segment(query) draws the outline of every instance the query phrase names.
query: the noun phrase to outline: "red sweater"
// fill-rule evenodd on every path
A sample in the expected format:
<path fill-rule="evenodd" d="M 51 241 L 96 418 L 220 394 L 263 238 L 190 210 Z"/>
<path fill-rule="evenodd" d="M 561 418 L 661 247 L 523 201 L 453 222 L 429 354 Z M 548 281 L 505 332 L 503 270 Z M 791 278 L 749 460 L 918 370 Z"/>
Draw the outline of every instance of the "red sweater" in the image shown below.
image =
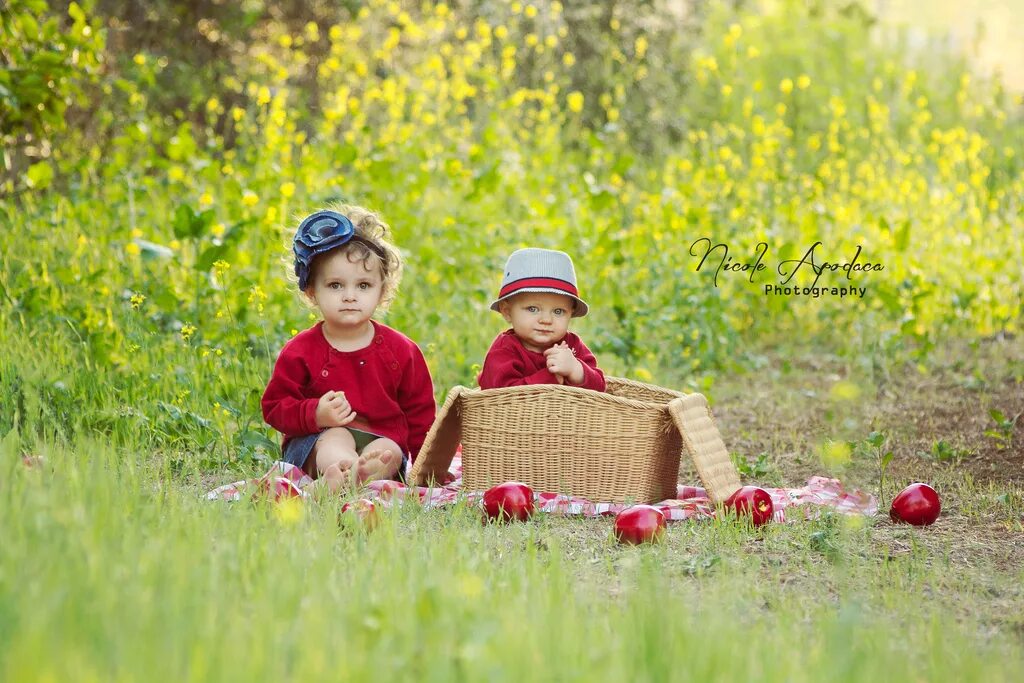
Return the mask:
<path fill-rule="evenodd" d="M 284 445 L 290 438 L 321 431 L 316 422 L 316 409 L 320 397 L 329 390 L 342 391 L 358 416 L 350 426 L 393 439 L 414 460 L 435 417 L 435 404 L 430 374 L 421 351 L 416 344 L 400 332 L 373 320 L 374 336 L 369 346 L 350 352 L 335 350 L 323 335 L 321 322 L 295 336 L 281 350 L 262 399 L 263 414 L 267 423 L 284 435 Z"/>
<path fill-rule="evenodd" d="M 558 384 L 558 377 L 547 370 L 544 353 L 527 350 L 510 328 L 498 335 L 487 352 L 478 382 L 481 389 L 537 384 Z M 603 392 L 606 387 L 604 374 L 597 366 L 597 359 L 576 334 L 569 332 L 563 339 L 583 365 L 584 375 L 583 384 L 577 385 L 565 384 Z"/>

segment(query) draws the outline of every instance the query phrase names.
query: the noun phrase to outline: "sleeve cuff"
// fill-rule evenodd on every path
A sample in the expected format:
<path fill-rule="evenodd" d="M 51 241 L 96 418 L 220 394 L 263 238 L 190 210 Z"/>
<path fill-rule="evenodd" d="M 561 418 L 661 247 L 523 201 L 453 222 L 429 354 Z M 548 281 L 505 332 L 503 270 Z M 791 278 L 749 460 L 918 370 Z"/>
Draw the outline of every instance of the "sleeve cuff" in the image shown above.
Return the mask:
<path fill-rule="evenodd" d="M 306 429 L 306 433 L 315 433 L 320 431 L 316 421 L 316 411 L 319 399 L 308 399 L 301 405 L 301 410 L 302 420 Z"/>
<path fill-rule="evenodd" d="M 604 391 L 606 388 L 606 383 L 603 376 L 598 371 L 584 363 L 583 365 L 584 373 L 583 383 L 577 384 L 573 384 L 573 386 L 599 391 Z"/>

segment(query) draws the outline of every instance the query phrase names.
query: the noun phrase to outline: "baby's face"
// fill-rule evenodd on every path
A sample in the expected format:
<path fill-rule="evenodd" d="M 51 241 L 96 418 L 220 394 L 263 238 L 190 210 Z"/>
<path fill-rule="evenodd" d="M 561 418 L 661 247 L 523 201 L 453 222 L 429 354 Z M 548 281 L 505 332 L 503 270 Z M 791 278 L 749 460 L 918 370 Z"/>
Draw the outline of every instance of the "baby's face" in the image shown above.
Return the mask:
<path fill-rule="evenodd" d="M 561 341 L 567 333 L 574 306 L 573 299 L 565 295 L 543 292 L 526 292 L 499 303 L 499 309 L 506 321 L 510 323 L 515 333 L 527 349 L 538 352 L 542 351 Z"/>

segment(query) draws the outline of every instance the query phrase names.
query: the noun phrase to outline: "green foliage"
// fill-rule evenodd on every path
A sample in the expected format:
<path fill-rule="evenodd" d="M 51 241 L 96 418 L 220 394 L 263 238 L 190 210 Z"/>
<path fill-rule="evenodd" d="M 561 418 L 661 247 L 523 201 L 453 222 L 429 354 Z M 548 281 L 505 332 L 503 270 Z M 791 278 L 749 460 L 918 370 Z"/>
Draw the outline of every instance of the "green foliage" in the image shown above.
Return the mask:
<path fill-rule="evenodd" d="M 149 16 L 133 3 L 121 18 L 104 15 L 108 27 L 139 26 L 135 44 L 118 31 L 83 124 L 65 127 L 51 159 L 25 168 L 19 180 L 28 190 L 1 202 L 0 333 L 21 402 L 0 406 L 0 419 L 30 433 L 101 432 L 119 418 L 136 424 L 152 447 L 179 450 L 208 463 L 261 457 L 252 435 L 276 438 L 260 424 L 258 398 L 281 344 L 313 321 L 288 277 L 288 243 L 298 217 L 332 200 L 349 200 L 381 211 L 407 260 L 406 279 L 385 321 L 423 345 L 440 398 L 454 383 L 469 384 L 502 321 L 487 311 L 506 254 L 527 244 L 571 251 L 593 313 L 575 326 L 608 372 L 687 390 L 710 390 L 717 375 L 757 368 L 761 349 L 799 342 L 836 354 L 853 366 L 922 359 L 945 338 L 1018 334 L 1024 290 L 1013 266 L 1021 261 L 1022 128 L 1000 83 L 976 79 L 959 59 L 872 37 L 871 18 L 830 3 L 781 2 L 765 13 L 711 2 L 676 36 L 679 21 L 647 3 L 633 15 L 619 3 L 569 8 L 556 3 L 391 3 L 374 1 L 355 6 L 219 5 L 200 19 L 173 3 L 157 3 Z M 698 271 L 689 246 L 701 236 L 729 245 L 732 258 L 747 262 L 759 241 L 768 244 L 771 266 L 821 240 L 828 260 L 849 260 L 858 246 L 886 270 L 861 277 L 869 292 L 856 299 L 767 297 L 741 273 Z M 849 425 L 843 407 L 846 387 L 830 407 L 838 438 L 822 453 L 842 467 L 860 425 Z M 197 30 L 203 17 L 205 65 L 196 65 L 154 36 Z M 85 404 L 55 427 L 62 399 L 49 396 L 58 380 Z M 825 273 L 828 284 L 842 284 L 843 275 Z M 108 9 L 86 10 L 90 23 Z M 41 27 L 61 18 L 39 14 Z"/>
<path fill-rule="evenodd" d="M 886 433 L 877 431 L 872 431 L 864 441 L 861 448 L 869 449 L 877 469 L 878 475 L 878 487 L 880 500 L 885 496 L 885 475 L 889 465 L 892 461 L 894 457 L 894 451 L 885 449 L 889 438 Z"/>
<path fill-rule="evenodd" d="M 93 0 L 69 3 L 65 16 L 53 14 L 46 0 L 8 0 L 0 17 L 0 145 L 9 151 L 4 156 L 3 176 L 15 170 L 16 159 L 10 151 L 24 151 L 28 158 L 47 159 L 53 152 L 53 137 L 64 132 L 68 107 L 73 103 L 84 104 L 86 88 L 96 81 L 105 46 L 105 35 L 100 23 L 92 13 Z M 25 182 L 28 187 L 37 190 L 46 189 L 53 177 L 53 167 L 46 160 L 33 163 L 28 169 Z M 14 180 L 8 180 L 0 189 L 10 191 Z"/>
<path fill-rule="evenodd" d="M 743 455 L 736 453 L 731 453 L 731 458 L 739 473 L 744 479 L 749 478 L 755 480 L 761 480 L 771 472 L 772 467 L 769 461 L 769 455 L 765 452 L 761 452 L 753 462 Z"/>
<path fill-rule="evenodd" d="M 1000 448 L 1008 448 L 1012 446 L 1016 427 L 1018 421 L 1024 412 L 1019 412 L 1011 418 L 1007 416 L 1001 411 L 993 408 L 990 412 L 990 416 L 995 423 L 995 429 L 986 430 L 983 434 L 993 439 L 998 443 Z"/>
<path fill-rule="evenodd" d="M 970 449 L 964 448 L 952 445 L 946 440 L 935 441 L 929 451 L 925 452 L 919 452 L 919 456 L 929 458 L 942 463 L 958 463 L 965 458 L 976 454 Z"/>

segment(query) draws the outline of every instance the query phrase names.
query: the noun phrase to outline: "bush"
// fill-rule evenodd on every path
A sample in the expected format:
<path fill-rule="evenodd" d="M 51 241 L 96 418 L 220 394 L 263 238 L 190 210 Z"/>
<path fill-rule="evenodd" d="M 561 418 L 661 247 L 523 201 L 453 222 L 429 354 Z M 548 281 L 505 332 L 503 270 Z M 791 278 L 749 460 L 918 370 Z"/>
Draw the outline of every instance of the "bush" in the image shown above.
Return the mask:
<path fill-rule="evenodd" d="M 53 178 L 54 170 L 47 160 L 56 153 L 52 139 L 64 131 L 68 107 L 74 104 L 85 105 L 88 101 L 85 94 L 88 85 L 96 82 L 105 44 L 100 22 L 91 15 L 92 1 L 87 0 L 81 5 L 71 1 L 64 17 L 52 15 L 45 0 L 10 0 L 0 16 L 0 144 L 5 148 L 3 191 L 13 192 L 17 174 L 30 163 L 25 179 L 29 188 L 45 189 Z"/>

